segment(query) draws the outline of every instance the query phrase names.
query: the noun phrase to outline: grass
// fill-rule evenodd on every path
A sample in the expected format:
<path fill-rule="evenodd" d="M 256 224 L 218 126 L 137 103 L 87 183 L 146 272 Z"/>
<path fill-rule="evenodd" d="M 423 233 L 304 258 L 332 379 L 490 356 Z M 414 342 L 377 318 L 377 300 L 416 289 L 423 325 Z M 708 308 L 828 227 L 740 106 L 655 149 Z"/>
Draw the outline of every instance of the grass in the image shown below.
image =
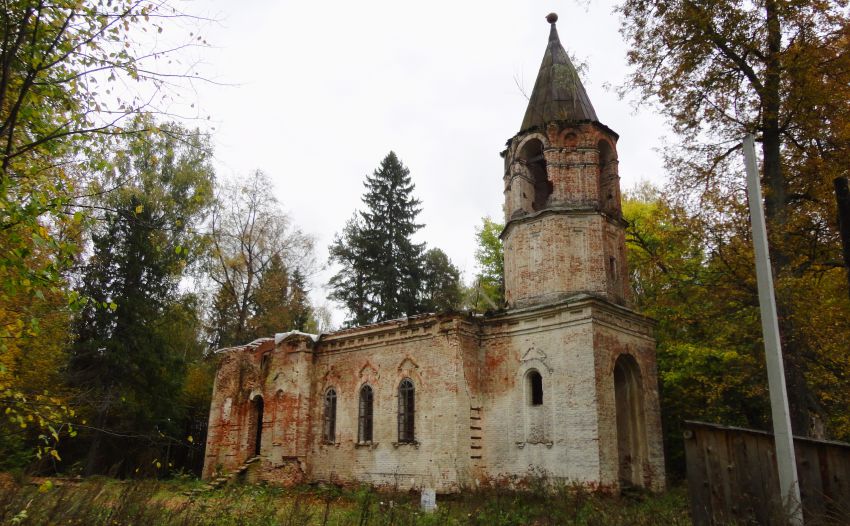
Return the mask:
<path fill-rule="evenodd" d="M 565 486 L 548 490 L 534 487 L 524 490 L 512 490 L 496 487 L 438 497 L 438 510 L 427 514 L 419 510 L 418 493 L 384 493 L 365 487 L 344 489 L 333 486 L 286 488 L 247 484 L 235 484 L 189 499 L 183 492 L 199 485 L 198 481 L 186 480 L 156 481 L 119 481 L 103 478 L 93 478 L 78 482 L 60 481 L 35 485 L 0 481 L 0 525 L 132 526 L 302 526 L 306 525 L 403 526 L 473 525 L 477 526 L 528 525 L 585 525 L 590 526 L 627 525 L 690 525 L 684 489 L 676 489 L 660 495 L 639 494 L 629 498 L 612 497 L 577 486 Z"/>

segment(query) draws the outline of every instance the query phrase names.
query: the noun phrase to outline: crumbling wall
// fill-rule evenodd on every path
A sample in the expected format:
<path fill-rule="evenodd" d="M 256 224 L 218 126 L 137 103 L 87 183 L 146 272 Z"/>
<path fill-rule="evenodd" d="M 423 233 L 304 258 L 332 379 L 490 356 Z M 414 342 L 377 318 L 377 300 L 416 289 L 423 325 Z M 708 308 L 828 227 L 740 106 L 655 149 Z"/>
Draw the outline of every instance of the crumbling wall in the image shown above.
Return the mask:
<path fill-rule="evenodd" d="M 628 483 L 659 491 L 665 488 L 665 476 L 663 446 L 654 339 L 652 335 L 653 327 L 650 321 L 631 312 L 608 305 L 599 304 L 594 310 L 594 324 L 593 343 L 595 350 L 596 390 L 598 394 L 597 407 L 600 433 L 599 442 L 601 468 L 600 479 L 606 485 L 620 485 L 619 466 L 622 456 L 619 449 L 623 447 L 618 441 L 618 418 L 629 418 L 629 415 L 618 415 L 617 406 L 614 369 L 618 359 L 623 356 L 633 358 L 638 370 L 640 387 L 640 415 L 633 415 L 642 420 L 637 431 L 640 452 L 625 452 L 638 466 L 639 479 Z"/>
<path fill-rule="evenodd" d="M 487 321 L 482 342 L 487 373 L 484 416 L 485 456 L 489 477 L 495 479 L 543 474 L 555 480 L 595 483 L 599 476 L 598 436 L 592 334 L 589 307 L 585 305 L 561 305 L 553 307 L 514 311 Z M 543 404 L 539 407 L 531 407 L 526 384 L 528 373 L 533 370 L 539 372 L 543 381 Z"/>
<path fill-rule="evenodd" d="M 261 365 L 261 355 L 270 348 L 273 342 L 266 340 L 222 351 L 223 356 L 215 377 L 209 418 L 204 467 L 202 474 L 204 478 L 209 478 L 216 472 L 230 472 L 236 469 L 252 456 L 251 440 L 252 420 L 255 416 L 253 402 L 257 395 L 262 396 L 265 382 Z M 262 425 L 269 426 L 268 422 Z"/>
<path fill-rule="evenodd" d="M 310 456 L 310 475 L 313 480 L 362 481 L 379 486 L 399 488 L 432 487 L 440 491 L 457 490 L 461 482 L 458 468 L 460 455 L 468 455 L 468 444 L 458 445 L 457 433 L 462 419 L 468 427 L 468 404 L 458 332 L 460 322 L 452 317 L 431 316 L 409 321 L 395 322 L 329 335 L 322 339 L 316 359 L 312 397 L 316 402 L 312 414 L 312 437 Z M 398 438 L 398 386 L 405 377 L 411 379 L 415 387 L 415 442 L 402 444 Z M 359 443 L 358 438 L 358 404 L 360 388 L 367 383 L 374 392 L 373 424 L 374 435 L 371 443 Z M 336 438 L 332 444 L 322 441 L 322 395 L 331 387 L 337 392 Z"/>

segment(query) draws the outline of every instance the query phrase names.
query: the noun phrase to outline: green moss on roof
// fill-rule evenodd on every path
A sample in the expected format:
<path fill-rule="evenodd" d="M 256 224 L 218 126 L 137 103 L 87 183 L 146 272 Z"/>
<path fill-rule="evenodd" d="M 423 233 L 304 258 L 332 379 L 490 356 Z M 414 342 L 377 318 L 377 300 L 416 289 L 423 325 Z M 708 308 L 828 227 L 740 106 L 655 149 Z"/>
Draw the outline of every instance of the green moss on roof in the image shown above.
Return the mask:
<path fill-rule="evenodd" d="M 598 122 L 597 116 L 576 70 L 559 40 L 555 24 L 552 22 L 548 43 L 521 127 L 520 133 L 533 128 L 543 128 L 546 123 L 557 121 L 587 121 Z"/>

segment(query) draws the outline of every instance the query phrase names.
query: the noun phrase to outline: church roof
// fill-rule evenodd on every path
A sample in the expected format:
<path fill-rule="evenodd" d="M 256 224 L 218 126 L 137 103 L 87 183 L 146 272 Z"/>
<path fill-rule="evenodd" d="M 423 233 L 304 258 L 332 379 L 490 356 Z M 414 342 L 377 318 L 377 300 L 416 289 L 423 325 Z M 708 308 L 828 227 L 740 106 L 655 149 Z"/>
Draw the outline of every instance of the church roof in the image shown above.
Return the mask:
<path fill-rule="evenodd" d="M 549 40 L 521 127 L 520 132 L 536 127 L 542 128 L 545 123 L 556 121 L 589 121 L 598 122 L 597 116 L 575 68 L 571 62 L 559 39 L 555 23 L 558 17 L 552 12 L 547 18 L 551 25 Z"/>

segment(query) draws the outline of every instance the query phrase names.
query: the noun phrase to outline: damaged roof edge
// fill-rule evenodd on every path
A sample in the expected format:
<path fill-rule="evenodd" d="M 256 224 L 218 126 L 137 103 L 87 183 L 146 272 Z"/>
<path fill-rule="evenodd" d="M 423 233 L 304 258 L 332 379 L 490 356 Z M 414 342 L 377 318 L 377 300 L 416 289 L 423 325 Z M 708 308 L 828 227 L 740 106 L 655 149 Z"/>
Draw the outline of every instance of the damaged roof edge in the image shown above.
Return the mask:
<path fill-rule="evenodd" d="M 302 337 L 311 339 L 315 344 L 321 339 L 321 334 L 314 334 L 302 332 L 303 331 L 294 330 L 282 333 L 275 333 L 274 338 L 275 345 L 279 345 L 279 344 L 288 339 L 294 337 Z"/>

